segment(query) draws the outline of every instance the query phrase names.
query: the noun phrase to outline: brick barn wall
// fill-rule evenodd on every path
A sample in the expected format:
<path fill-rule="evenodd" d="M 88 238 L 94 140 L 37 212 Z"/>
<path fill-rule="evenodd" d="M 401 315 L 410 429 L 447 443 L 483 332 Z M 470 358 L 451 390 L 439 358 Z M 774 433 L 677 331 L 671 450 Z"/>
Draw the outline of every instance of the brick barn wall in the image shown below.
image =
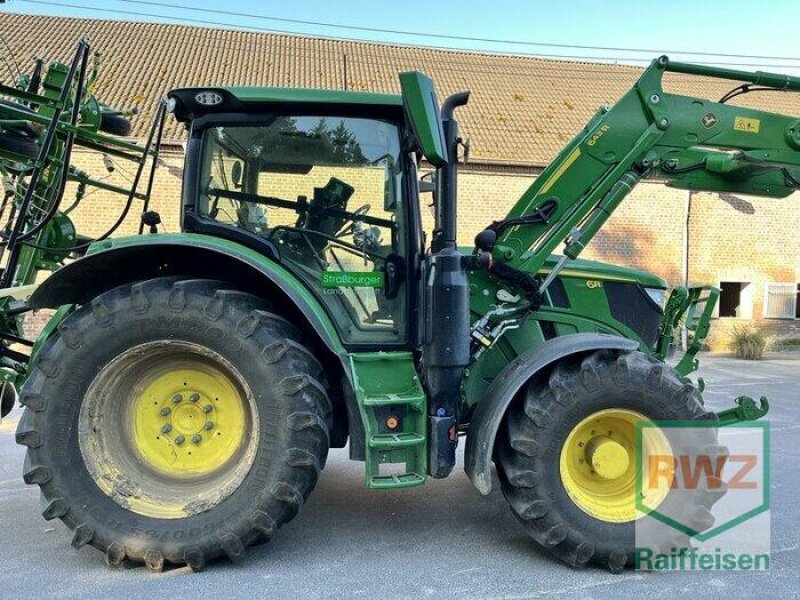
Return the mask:
<path fill-rule="evenodd" d="M 609 262 L 648 270 L 672 282 L 680 282 L 682 270 L 682 247 L 686 193 L 653 183 L 644 183 L 637 187 L 609 220 L 583 253 L 582 258 Z M 535 175 L 503 174 L 463 169 L 459 175 L 459 244 L 471 245 L 476 234 L 493 221 L 501 218 L 510 210 L 521 195 L 535 180 Z M 427 232 L 432 229 L 432 217 L 426 207 L 423 211 L 423 221 Z M 428 204 L 431 195 L 425 195 L 423 201 Z"/>
<path fill-rule="evenodd" d="M 716 285 L 721 281 L 748 281 L 752 287 L 752 314 L 755 324 L 771 335 L 786 334 L 799 322 L 792 320 L 762 319 L 765 285 L 769 282 L 795 283 L 800 279 L 800 213 L 796 210 L 798 195 L 785 199 L 768 199 L 694 192 L 690 221 L 689 283 L 708 283 Z M 655 182 L 646 182 L 639 185 L 609 220 L 584 253 L 582 257 L 645 269 L 662 277 L 673 285 L 682 281 L 684 232 L 688 192 L 669 188 Z M 459 175 L 459 244 L 471 245 L 475 235 L 490 222 L 505 215 L 536 176 L 512 172 L 479 170 L 465 166 Z M 163 231 L 178 232 L 183 151 L 173 146 L 163 152 L 155 182 L 151 208 L 159 212 L 164 223 Z M 100 190 L 87 197 L 73 214 L 79 230 L 95 236 L 103 232 L 116 220 L 125 199 Z M 731 326 L 747 320 L 724 318 L 715 320 L 710 340 L 713 349 L 725 349 Z M 72 162 L 91 174 L 106 173 L 99 154 L 75 149 Z M 136 233 L 142 205 L 136 204 L 116 236 Z M 122 184 L 134 174 L 131 165 L 117 160 L 118 169 L 108 176 L 107 182 Z M 432 221 L 429 209 L 422 205 L 424 228 L 430 233 Z M 39 328 L 43 318 L 31 318 L 30 329 Z M 69 188 L 64 203 L 69 204 L 71 193 Z M 428 204 L 430 195 L 423 195 L 423 204 Z"/>
<path fill-rule="evenodd" d="M 793 331 L 800 323 L 794 320 L 764 319 L 764 301 L 767 283 L 797 283 L 800 279 L 800 238 L 796 233 L 800 228 L 800 215 L 797 210 L 799 193 L 783 199 L 774 199 L 702 192 L 693 194 L 690 221 L 690 277 L 692 281 L 716 284 L 723 281 L 749 283 L 751 287 L 747 294 L 753 300 L 746 299 L 744 309 L 752 314 L 754 324 L 770 336 L 784 335 Z M 714 349 L 724 349 L 732 327 L 752 321 L 746 318 L 719 318 L 716 322 L 709 340 Z"/>
<path fill-rule="evenodd" d="M 156 174 L 150 208 L 160 213 L 163 223 L 161 231 L 176 232 L 180 230 L 179 221 L 180 196 L 183 161 L 183 152 L 172 149 L 162 153 L 159 167 Z M 75 210 L 70 213 L 79 233 L 92 236 L 102 235 L 115 223 L 125 205 L 127 197 L 95 188 L 89 188 L 86 195 Z M 76 147 L 73 151 L 71 161 L 73 165 L 96 178 L 102 178 L 105 183 L 128 187 L 135 173 L 135 163 L 114 158 L 115 169 L 112 174 L 107 171 L 101 154 Z M 141 200 L 135 200 L 128 215 L 113 237 L 137 234 L 142 208 Z M 43 310 L 25 316 L 25 333 L 29 336 L 35 336 L 53 312 L 49 310 Z M 75 198 L 76 184 L 68 183 L 61 206 L 68 207 Z M 139 189 L 144 190 L 148 171 L 146 169 Z M 45 278 L 48 273 L 40 273 L 39 281 Z"/>
<path fill-rule="evenodd" d="M 150 209 L 159 212 L 164 223 L 163 230 L 171 232 L 179 231 L 179 218 L 180 198 L 183 164 L 183 153 L 179 150 L 168 150 L 162 152 L 154 183 Z M 111 227 L 119 216 L 126 200 L 125 196 L 103 190 L 88 188 L 86 196 L 71 215 L 78 226 L 78 231 L 94 236 L 101 235 Z M 103 161 L 102 155 L 96 152 L 75 148 L 72 155 L 72 164 L 97 178 L 103 178 L 104 182 L 124 187 L 129 187 L 135 173 L 135 163 L 114 157 L 115 171 L 108 174 Z M 139 221 L 142 210 L 141 200 L 135 200 L 128 216 L 114 235 L 116 237 L 135 234 L 138 230 Z M 63 203 L 67 206 L 74 197 L 76 184 L 72 183 L 67 186 Z M 143 174 L 139 187 L 144 192 L 149 165 Z"/>
<path fill-rule="evenodd" d="M 692 193 L 689 225 L 689 283 L 718 285 L 723 281 L 750 282 L 752 305 L 746 307 L 753 319 L 715 318 L 708 341 L 713 350 L 727 350 L 733 326 L 751 323 L 771 337 L 785 335 L 800 329 L 800 322 L 793 320 L 763 319 L 763 303 L 767 283 L 795 283 L 800 281 L 800 216 L 796 208 L 800 193 L 785 199 L 771 199 L 724 194 Z M 645 182 L 636 187 L 585 250 L 581 257 L 647 270 L 663 278 L 672 286 L 683 282 L 684 243 L 688 191 L 669 188 L 659 182 Z M 459 176 L 459 243 L 470 245 L 477 231 L 506 213 L 536 177 L 469 171 L 465 168 Z M 424 210 L 426 230 L 432 228 L 429 212 Z"/>

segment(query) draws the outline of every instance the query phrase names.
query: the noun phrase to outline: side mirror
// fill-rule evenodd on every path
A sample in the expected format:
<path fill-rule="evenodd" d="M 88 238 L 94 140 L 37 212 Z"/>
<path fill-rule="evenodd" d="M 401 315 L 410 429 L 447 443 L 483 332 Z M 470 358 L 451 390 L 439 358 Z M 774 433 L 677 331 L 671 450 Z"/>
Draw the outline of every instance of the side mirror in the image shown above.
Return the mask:
<path fill-rule="evenodd" d="M 437 168 L 445 165 L 448 161 L 438 102 L 432 80 L 421 73 L 414 71 L 401 73 L 399 76 L 404 107 L 414 133 L 420 145 L 422 153 L 429 162 Z"/>
<path fill-rule="evenodd" d="M 235 161 L 231 166 L 231 178 L 233 183 L 236 188 L 241 188 L 242 170 L 242 165 L 240 161 Z"/>

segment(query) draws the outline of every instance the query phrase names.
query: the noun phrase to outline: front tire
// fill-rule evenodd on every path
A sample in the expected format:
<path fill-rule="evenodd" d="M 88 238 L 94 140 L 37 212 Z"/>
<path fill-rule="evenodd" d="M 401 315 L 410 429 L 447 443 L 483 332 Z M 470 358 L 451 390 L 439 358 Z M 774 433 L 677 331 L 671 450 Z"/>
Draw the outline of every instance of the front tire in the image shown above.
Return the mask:
<path fill-rule="evenodd" d="M 616 573 L 633 564 L 636 541 L 636 498 L 635 421 L 703 421 L 712 417 L 703 408 L 700 394 L 670 367 L 639 352 L 625 353 L 600 351 L 575 361 L 558 363 L 548 377 L 530 382 L 520 399 L 511 406 L 498 435 L 497 464 L 502 490 L 513 512 L 529 535 L 556 557 L 576 568 L 595 562 Z M 654 502 L 681 502 L 693 517 L 693 528 L 699 532 L 714 525 L 710 508 L 725 492 L 724 483 L 717 481 L 714 489 L 700 489 L 679 499 L 666 488 Z M 654 544 L 663 549 L 686 547 L 689 541 L 685 535 L 659 526 Z M 703 427 L 692 441 L 708 452 L 722 454 L 726 450 L 718 446 L 715 427 Z M 665 435 L 661 452 L 670 447 Z"/>
<path fill-rule="evenodd" d="M 207 560 L 223 555 L 237 561 L 247 546 L 269 540 L 279 527 L 296 516 L 315 485 L 328 453 L 332 406 L 319 379 L 323 368 L 299 340 L 299 330 L 268 310 L 267 304 L 257 297 L 229 289 L 217 281 L 158 278 L 108 291 L 69 315 L 43 348 L 19 399 L 26 408 L 18 426 L 17 441 L 27 447 L 24 481 L 41 487 L 43 516 L 47 519 L 60 518 L 74 533 L 74 547 L 90 544 L 104 553 L 109 564 L 115 566 L 126 560 L 145 563 L 151 569 L 160 570 L 166 562 L 202 569 Z"/>

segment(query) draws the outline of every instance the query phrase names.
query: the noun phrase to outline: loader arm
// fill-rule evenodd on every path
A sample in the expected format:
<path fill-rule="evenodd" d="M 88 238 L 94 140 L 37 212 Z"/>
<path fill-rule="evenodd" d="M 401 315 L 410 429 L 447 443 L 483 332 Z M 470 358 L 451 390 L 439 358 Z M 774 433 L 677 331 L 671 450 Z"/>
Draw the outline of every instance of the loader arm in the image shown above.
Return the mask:
<path fill-rule="evenodd" d="M 575 136 L 516 203 L 503 221 L 492 224 L 492 242 L 479 249 L 491 250 L 495 263 L 504 262 L 510 269 L 493 269 L 500 276 L 513 271 L 537 274 L 550 254 L 564 242 L 564 256 L 552 277 L 571 259 L 576 259 L 633 187 L 644 178 L 664 179 L 669 186 L 693 190 L 720 191 L 783 198 L 800 187 L 800 118 L 770 113 L 708 100 L 665 93 L 661 85 L 665 71 L 748 82 L 761 88 L 800 91 L 800 78 L 760 72 L 753 73 L 670 62 L 665 55 L 653 61 L 630 91 L 613 106 L 601 108 L 580 133 Z"/>

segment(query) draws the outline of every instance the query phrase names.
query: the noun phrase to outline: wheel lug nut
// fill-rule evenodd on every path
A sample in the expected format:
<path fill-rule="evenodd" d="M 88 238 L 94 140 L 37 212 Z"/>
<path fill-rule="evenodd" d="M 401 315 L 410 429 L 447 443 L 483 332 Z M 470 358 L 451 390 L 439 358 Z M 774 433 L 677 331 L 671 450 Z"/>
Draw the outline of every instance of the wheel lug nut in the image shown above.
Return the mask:
<path fill-rule="evenodd" d="M 213 409 L 212 405 L 208 404 L 203 407 L 203 412 L 207 414 L 208 413 L 210 413 Z"/>
<path fill-rule="evenodd" d="M 172 397 L 172 401 L 177 404 L 178 403 L 180 403 L 183 399 L 183 398 L 181 394 L 176 394 Z"/>
<path fill-rule="evenodd" d="M 161 432 L 165 434 L 169 433 L 172 429 L 172 427 L 170 424 L 166 424 L 161 428 Z"/>
<path fill-rule="evenodd" d="M 186 438 L 182 435 L 178 435 L 175 439 L 174 441 L 176 445 L 180 445 L 184 443 L 185 439 Z"/>
<path fill-rule="evenodd" d="M 206 423 L 205 421 L 204 428 L 206 430 L 211 430 L 213 427 L 213 423 L 209 421 L 207 421 Z"/>
<path fill-rule="evenodd" d="M 197 402 L 200 398 L 199 394 L 195 393 L 192 393 L 189 399 L 192 402 Z"/>
<path fill-rule="evenodd" d="M 196 444 L 198 444 L 201 442 L 202 438 L 200 435 L 201 434 L 194 434 L 192 438 L 192 442 Z"/>
<path fill-rule="evenodd" d="M 163 407 L 160 411 L 161 416 L 167 416 L 171 413 L 171 409 L 168 407 Z"/>

